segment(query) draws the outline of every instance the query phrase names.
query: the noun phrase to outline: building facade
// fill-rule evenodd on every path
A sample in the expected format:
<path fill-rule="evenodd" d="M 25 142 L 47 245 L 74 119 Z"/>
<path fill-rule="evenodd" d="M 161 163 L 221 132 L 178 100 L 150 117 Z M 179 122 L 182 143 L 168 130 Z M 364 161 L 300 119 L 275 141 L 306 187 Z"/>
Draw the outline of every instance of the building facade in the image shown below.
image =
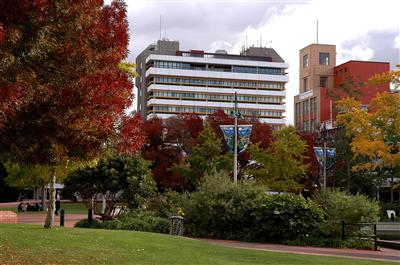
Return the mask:
<path fill-rule="evenodd" d="M 344 86 L 345 79 L 349 86 L 360 92 L 356 96 L 367 109 L 370 102 L 378 93 L 390 91 L 390 85 L 386 84 L 375 86 L 370 86 L 365 83 L 370 77 L 376 74 L 388 71 L 390 67 L 389 63 L 382 62 L 360 61 L 349 61 L 343 64 L 336 66 L 336 45 L 312 44 L 300 50 L 299 67 L 299 94 L 294 97 L 294 116 L 295 126 L 301 130 L 307 132 L 314 132 L 319 130 L 322 124 L 326 124 L 330 129 L 334 126 L 333 122 L 336 116 L 335 107 L 335 99 L 347 96 L 339 86 Z"/>
<path fill-rule="evenodd" d="M 140 76 L 135 79 L 138 90 L 138 103 L 137 110 L 145 120 L 154 117 L 166 118 L 181 113 L 195 113 L 203 117 L 212 113 L 219 109 L 224 110 L 228 115 L 233 109 L 235 92 L 237 92 L 238 106 L 243 116 L 255 117 L 277 129 L 285 124 L 285 84 L 289 81 L 286 71 L 288 64 L 271 48 L 260 48 L 252 47 L 243 51 L 240 55 L 228 54 L 220 49 L 214 53 L 209 53 L 199 50 L 179 51 L 179 42 L 162 40 L 148 47 L 136 58 L 137 70 Z"/>

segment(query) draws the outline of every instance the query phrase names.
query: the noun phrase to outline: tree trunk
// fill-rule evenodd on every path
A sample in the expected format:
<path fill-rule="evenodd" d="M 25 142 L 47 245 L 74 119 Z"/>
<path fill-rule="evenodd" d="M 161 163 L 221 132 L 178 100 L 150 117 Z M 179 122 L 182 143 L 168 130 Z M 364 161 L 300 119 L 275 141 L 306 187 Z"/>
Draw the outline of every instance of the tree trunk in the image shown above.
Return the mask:
<path fill-rule="evenodd" d="M 55 207 L 55 198 L 56 192 L 55 188 L 56 178 L 56 167 L 54 166 L 52 166 L 49 191 L 49 202 L 47 214 L 45 223 L 44 228 L 49 228 L 53 227 L 54 223 Z"/>
<path fill-rule="evenodd" d="M 350 189 L 351 173 L 351 166 L 350 159 L 351 158 L 347 157 L 347 184 L 346 191 L 349 195 L 350 193 Z"/>
<path fill-rule="evenodd" d="M 44 197 L 46 196 L 45 185 L 43 181 L 42 180 L 41 195 L 42 210 L 45 211 L 46 211 L 47 208 L 45 202 L 46 198 Z"/>

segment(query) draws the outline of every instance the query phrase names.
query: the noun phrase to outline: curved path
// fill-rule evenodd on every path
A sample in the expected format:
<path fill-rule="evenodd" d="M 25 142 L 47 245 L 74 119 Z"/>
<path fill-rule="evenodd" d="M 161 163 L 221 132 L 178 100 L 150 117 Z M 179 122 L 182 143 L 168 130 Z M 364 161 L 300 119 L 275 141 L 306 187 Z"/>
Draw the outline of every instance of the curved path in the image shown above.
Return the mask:
<path fill-rule="evenodd" d="M 211 244 L 212 244 L 230 247 L 248 249 L 253 249 L 267 251 L 283 252 L 299 254 L 317 255 L 324 256 L 331 256 L 351 258 L 374 260 L 397 262 L 400 263 L 400 250 L 396 250 L 384 248 L 380 248 L 380 251 L 367 250 L 345 249 L 328 248 L 314 247 L 296 246 L 292 246 L 277 244 L 270 244 L 254 243 L 235 241 L 228 240 L 206 239 L 197 239 Z"/>
<path fill-rule="evenodd" d="M 18 213 L 18 223 L 23 224 L 40 224 L 44 225 L 46 216 L 46 213 L 40 212 L 34 212 L 32 213 Z M 66 227 L 73 227 L 75 223 L 82 219 L 88 218 L 87 217 L 87 215 L 83 214 L 65 214 L 64 225 Z M 60 216 L 56 214 L 55 219 L 54 226 L 59 226 L 60 224 Z"/>

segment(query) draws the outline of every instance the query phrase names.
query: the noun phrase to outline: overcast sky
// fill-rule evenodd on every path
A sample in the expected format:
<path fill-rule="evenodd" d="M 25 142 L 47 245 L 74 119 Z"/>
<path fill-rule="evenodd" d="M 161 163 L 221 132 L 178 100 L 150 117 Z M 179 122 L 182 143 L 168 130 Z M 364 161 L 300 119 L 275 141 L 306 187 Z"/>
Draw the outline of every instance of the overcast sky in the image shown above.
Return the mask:
<path fill-rule="evenodd" d="M 219 0 L 215 1 L 201 0 L 126 0 L 128 7 L 128 11 L 130 30 L 130 54 L 128 59 L 134 61 L 136 57 L 145 47 L 159 39 L 160 33 L 160 15 L 161 17 L 161 37 L 180 41 L 180 50 L 198 49 L 213 52 L 218 49 L 225 49 L 230 53 L 238 53 L 247 40 L 248 45 L 259 45 L 261 36 L 262 45 L 274 48 L 289 65 L 288 71 L 290 80 L 286 87 L 287 91 L 286 108 L 287 123 L 293 124 L 293 96 L 298 94 L 298 55 L 300 49 L 316 41 L 316 20 L 319 20 L 319 43 L 336 45 L 337 53 L 337 65 L 350 60 L 369 60 L 390 62 L 391 68 L 400 63 L 400 20 L 399 16 L 400 0 L 382 0 L 378 1 L 366 0 L 283 0 L 279 1 L 257 0 L 240 1 L 230 0 Z"/>

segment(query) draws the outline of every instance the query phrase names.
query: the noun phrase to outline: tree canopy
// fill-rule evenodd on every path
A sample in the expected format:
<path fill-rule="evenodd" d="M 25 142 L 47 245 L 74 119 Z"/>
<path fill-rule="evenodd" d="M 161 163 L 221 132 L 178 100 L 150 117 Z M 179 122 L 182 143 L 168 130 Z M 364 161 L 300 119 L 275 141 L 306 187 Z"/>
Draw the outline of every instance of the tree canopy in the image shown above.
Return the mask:
<path fill-rule="evenodd" d="M 111 135 L 119 135 L 126 140 L 126 135 L 134 132 L 139 134 L 137 117 L 125 115 L 124 110 L 130 106 L 133 98 L 132 89 L 132 75 L 118 65 L 127 57 L 128 35 L 128 26 L 126 16 L 126 6 L 123 1 L 117 0 L 105 6 L 101 0 L 53 1 L 5 0 L 0 2 L 0 52 L 2 60 L 0 67 L 0 94 L 8 103 L 0 103 L 0 151 L 7 161 L 31 165 L 49 166 L 53 168 L 51 182 L 54 188 L 56 167 L 72 160 L 88 159 L 97 155 Z M 120 145 L 125 153 L 131 153 L 137 150 L 144 139 L 139 136 Z M 49 217 L 46 222 L 46 227 L 52 227 L 52 207 L 54 208 L 54 189 L 51 188 Z"/>
<path fill-rule="evenodd" d="M 88 166 L 77 170 L 71 173 L 64 182 L 65 186 L 63 190 L 63 194 L 71 196 L 78 195 L 85 201 L 90 209 L 93 209 L 95 214 L 100 215 L 106 219 L 110 219 L 128 209 L 132 211 L 138 210 L 147 198 L 153 195 L 155 189 L 155 185 L 149 169 L 149 162 L 144 160 L 139 154 L 134 156 L 114 156 L 102 159 L 93 167 Z M 104 212 L 96 205 L 100 194 L 106 199 L 106 206 Z M 117 213 L 115 211 L 117 204 L 122 210 Z"/>
<path fill-rule="evenodd" d="M 198 144 L 193 148 L 192 153 L 185 158 L 185 160 L 180 163 L 173 166 L 171 170 L 184 176 L 188 182 L 191 190 L 193 190 L 197 187 L 200 180 L 205 174 L 210 174 L 216 171 L 225 171 L 230 172 L 232 168 L 232 156 L 228 153 L 224 153 L 222 142 L 213 131 L 210 125 L 206 124 L 203 129 L 198 138 Z"/>
<path fill-rule="evenodd" d="M 266 184 L 271 190 L 278 191 L 298 190 L 301 186 L 298 182 L 298 179 L 306 173 L 308 165 L 304 163 L 306 156 L 307 147 L 305 142 L 301 140 L 294 127 L 290 126 L 273 132 L 273 140 L 270 147 L 265 150 L 261 149 L 258 145 L 253 145 L 249 147 L 250 158 L 260 164 L 260 168 L 249 170 L 249 173 L 254 176 L 257 181 Z"/>

